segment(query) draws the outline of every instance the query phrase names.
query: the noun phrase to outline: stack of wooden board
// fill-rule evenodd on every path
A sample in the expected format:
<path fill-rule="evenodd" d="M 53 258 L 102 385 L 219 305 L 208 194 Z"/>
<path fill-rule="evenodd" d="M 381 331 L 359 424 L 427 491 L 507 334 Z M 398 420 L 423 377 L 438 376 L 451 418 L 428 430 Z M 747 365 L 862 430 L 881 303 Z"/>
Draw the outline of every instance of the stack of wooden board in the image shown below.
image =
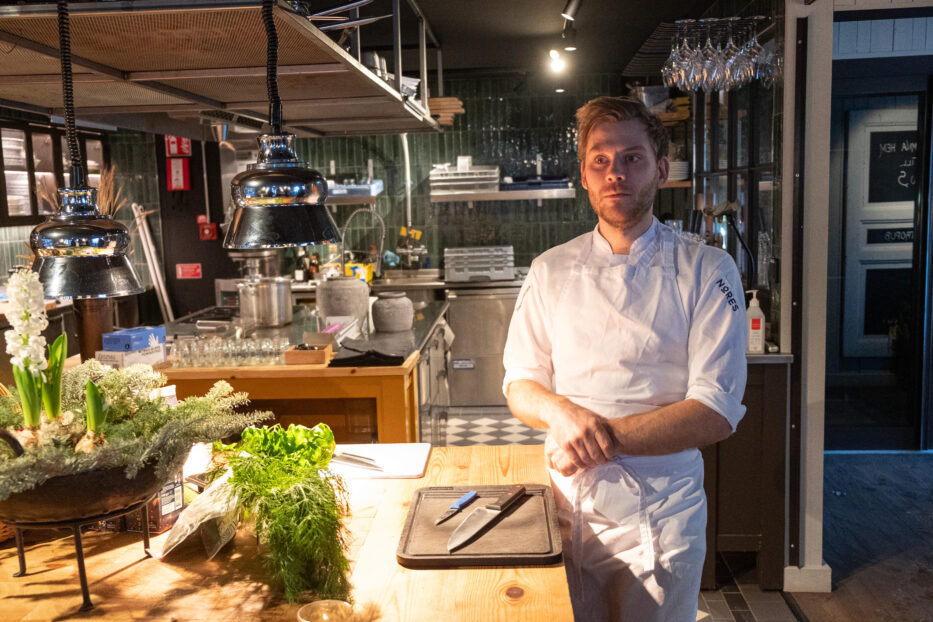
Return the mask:
<path fill-rule="evenodd" d="M 462 103 L 457 97 L 437 97 L 435 98 L 429 98 L 428 103 L 431 115 L 441 126 L 453 126 L 454 114 L 461 114 L 466 113 Z"/>

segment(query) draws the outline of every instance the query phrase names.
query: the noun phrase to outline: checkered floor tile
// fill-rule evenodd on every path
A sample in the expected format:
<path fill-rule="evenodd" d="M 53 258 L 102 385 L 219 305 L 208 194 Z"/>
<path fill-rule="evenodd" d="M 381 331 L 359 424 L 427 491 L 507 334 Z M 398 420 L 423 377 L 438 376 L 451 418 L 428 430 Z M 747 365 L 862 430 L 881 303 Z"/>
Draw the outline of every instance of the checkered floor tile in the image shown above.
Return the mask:
<path fill-rule="evenodd" d="M 455 408 L 447 409 L 446 417 L 440 417 L 436 424 L 436 430 L 433 435 L 434 444 L 456 446 L 523 444 L 543 444 L 545 436 L 544 430 L 536 430 L 527 426 L 511 415 L 507 408 Z"/>

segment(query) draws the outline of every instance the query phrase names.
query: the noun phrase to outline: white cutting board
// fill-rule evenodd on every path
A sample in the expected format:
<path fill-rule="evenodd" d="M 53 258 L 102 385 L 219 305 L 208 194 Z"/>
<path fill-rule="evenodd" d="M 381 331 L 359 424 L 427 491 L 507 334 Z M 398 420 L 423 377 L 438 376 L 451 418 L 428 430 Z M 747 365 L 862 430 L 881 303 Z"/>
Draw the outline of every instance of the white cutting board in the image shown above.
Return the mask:
<path fill-rule="evenodd" d="M 431 443 L 378 443 L 374 444 L 336 444 L 336 453 L 347 453 L 372 458 L 383 470 L 382 472 L 364 468 L 359 468 L 343 462 L 334 461 L 330 462 L 330 469 L 341 476 L 352 479 L 359 478 L 418 478 L 424 475 L 431 447 Z"/>

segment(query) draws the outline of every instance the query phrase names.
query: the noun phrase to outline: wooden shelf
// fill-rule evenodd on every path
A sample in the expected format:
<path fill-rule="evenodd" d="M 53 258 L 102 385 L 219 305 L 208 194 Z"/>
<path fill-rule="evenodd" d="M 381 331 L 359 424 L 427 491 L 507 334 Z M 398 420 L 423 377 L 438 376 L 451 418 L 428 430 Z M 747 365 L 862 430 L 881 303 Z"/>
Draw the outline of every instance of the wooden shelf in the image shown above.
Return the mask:
<path fill-rule="evenodd" d="M 563 188 L 527 190 L 467 192 L 436 194 L 431 194 L 430 199 L 431 203 L 490 201 L 529 200 L 572 199 L 576 196 L 575 188 Z"/>
<path fill-rule="evenodd" d="M 666 125 L 672 125 L 686 120 L 690 118 L 690 111 L 675 111 L 673 112 L 660 113 L 656 116 Z"/>
<path fill-rule="evenodd" d="M 674 188 L 688 188 L 692 187 L 692 181 L 688 179 L 689 180 L 675 181 L 669 181 L 660 187 L 663 189 Z"/>

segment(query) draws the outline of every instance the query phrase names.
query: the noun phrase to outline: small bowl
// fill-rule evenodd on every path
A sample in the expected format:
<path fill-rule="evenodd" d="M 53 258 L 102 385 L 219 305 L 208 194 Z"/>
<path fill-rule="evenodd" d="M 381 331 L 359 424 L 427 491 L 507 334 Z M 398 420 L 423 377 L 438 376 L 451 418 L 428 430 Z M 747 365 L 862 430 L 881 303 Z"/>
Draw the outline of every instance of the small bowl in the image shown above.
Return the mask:
<path fill-rule="evenodd" d="M 353 607 L 349 603 L 339 600 L 319 600 L 302 606 L 298 611 L 297 618 L 298 622 L 350 622 L 353 611 Z"/>

